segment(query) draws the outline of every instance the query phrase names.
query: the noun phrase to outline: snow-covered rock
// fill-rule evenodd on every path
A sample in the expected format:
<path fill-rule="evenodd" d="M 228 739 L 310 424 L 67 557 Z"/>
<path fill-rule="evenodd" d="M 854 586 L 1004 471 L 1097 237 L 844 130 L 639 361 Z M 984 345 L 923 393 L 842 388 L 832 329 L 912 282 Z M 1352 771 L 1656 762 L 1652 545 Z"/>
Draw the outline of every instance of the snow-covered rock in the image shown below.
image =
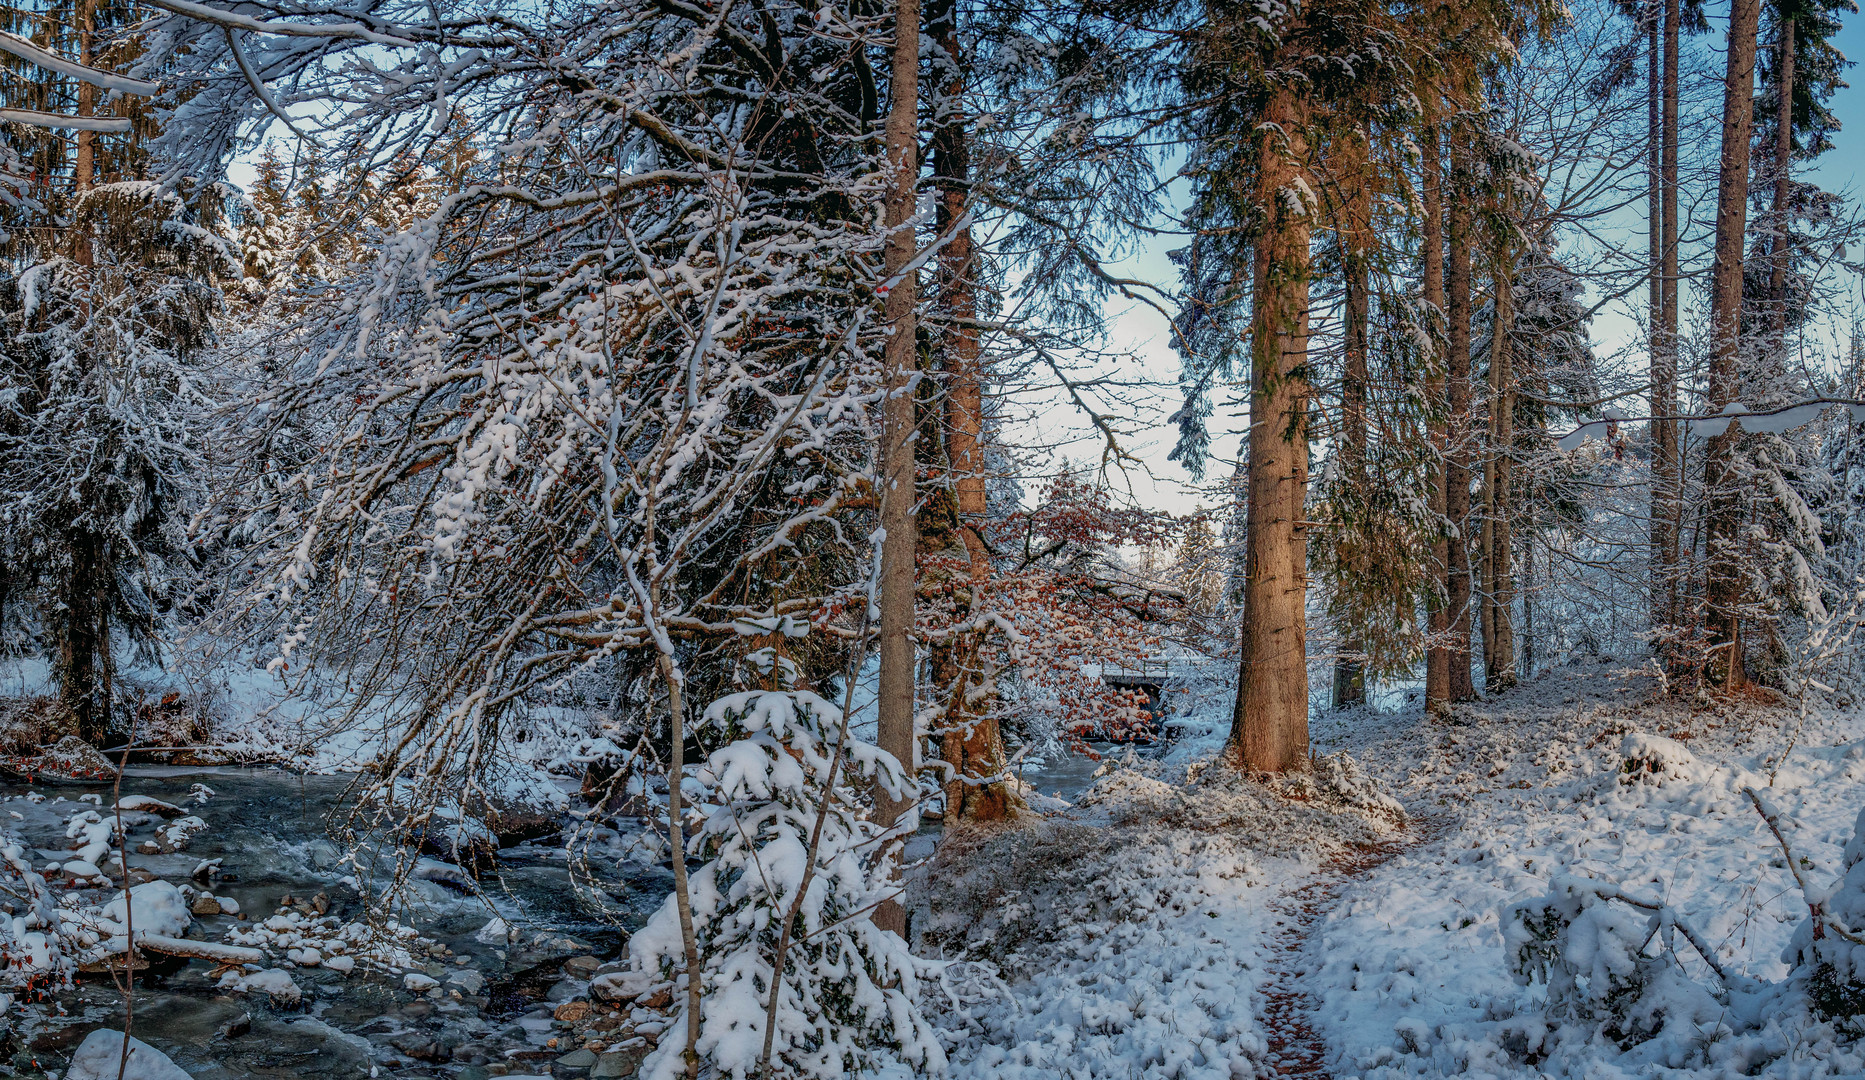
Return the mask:
<path fill-rule="evenodd" d="M 127 812 L 137 812 L 153 814 L 165 818 L 175 818 L 183 816 L 186 812 L 180 807 L 156 798 L 144 795 L 127 795 L 115 802 L 115 809 Z"/>
<path fill-rule="evenodd" d="M 419 858 L 411 872 L 412 877 L 452 887 L 465 892 L 474 893 L 478 891 L 477 884 L 467 872 L 457 865 L 426 857 Z"/>
<path fill-rule="evenodd" d="M 57 865 L 58 870 L 74 880 L 98 878 L 103 876 L 102 870 L 92 862 L 74 858 Z"/>
<path fill-rule="evenodd" d="M 474 940 L 480 944 L 503 945 L 510 944 L 516 937 L 516 933 L 502 917 L 494 917 L 474 934 Z"/>
<path fill-rule="evenodd" d="M 129 932 L 125 915 L 132 917 L 134 933 L 181 937 L 193 920 L 188 900 L 176 886 L 166 881 L 154 880 L 134 887 L 128 891 L 128 910 L 126 914 L 124 897 L 120 895 L 101 907 L 98 912 L 110 932 L 119 935 Z"/>
<path fill-rule="evenodd" d="M 246 974 L 231 971 L 222 977 L 219 984 L 220 988 L 235 992 L 266 994 L 275 1007 L 294 1008 L 302 1002 L 302 991 L 285 971 L 274 969 L 266 969 Z"/>
<path fill-rule="evenodd" d="M 590 989 L 592 996 L 601 1001 L 612 1002 L 630 1001 L 645 994 L 661 981 L 655 972 L 640 970 L 624 970 L 596 975 L 591 981 Z"/>
<path fill-rule="evenodd" d="M 121 1032 L 108 1029 L 98 1029 L 91 1032 L 78 1047 L 65 1074 L 65 1080 L 128 1080 L 192 1080 L 191 1076 L 160 1051 L 133 1036 L 128 1037 L 129 1050 L 126 1065 L 123 1056 L 124 1036 Z"/>

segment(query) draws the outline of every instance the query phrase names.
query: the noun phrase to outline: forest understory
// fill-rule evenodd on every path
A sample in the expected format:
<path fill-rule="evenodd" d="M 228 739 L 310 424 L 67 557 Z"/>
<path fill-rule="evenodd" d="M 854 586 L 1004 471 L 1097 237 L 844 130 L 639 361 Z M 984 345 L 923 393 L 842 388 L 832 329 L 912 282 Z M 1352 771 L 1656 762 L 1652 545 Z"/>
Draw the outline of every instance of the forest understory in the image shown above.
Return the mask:
<path fill-rule="evenodd" d="M 1072 809 L 986 835 L 955 838 L 930 867 L 931 921 L 921 933 L 948 954 L 990 959 L 1008 986 L 969 985 L 943 1020 L 957 1075 L 1026 1077 L 1847 1076 L 1865 1068 L 1855 1034 L 1811 1016 L 1789 985 L 1792 937 L 1808 920 L 1808 903 L 1769 828 L 1742 791 L 1755 786 L 1786 825 L 1795 857 L 1815 889 L 1831 889 L 1859 856 L 1845 853 L 1865 798 L 1865 716 L 1853 707 L 1800 708 L 1764 695 L 1696 708 L 1664 696 L 1650 669 L 1593 657 L 1435 719 L 1354 709 L 1318 717 L 1314 737 L 1320 753 L 1342 755 L 1315 786 L 1253 785 L 1200 766 L 1217 745 L 1192 737 L 1159 760 L 1108 758 L 1104 773 Z M 1511 905 L 1549 893 L 1572 875 L 1658 898 L 1700 934 L 1732 978 L 1756 980 L 1731 994 L 1688 946 L 1669 952 L 1643 942 L 1702 993 L 1674 986 L 1651 992 L 1641 1031 L 1600 1001 L 1589 1011 L 1516 974 L 1505 940 Z M 1594 940 L 1567 943 L 1576 964 L 1604 983 L 1613 942 L 1605 930 Z M 1648 913 L 1626 906 L 1619 931 L 1637 954 Z M 999 869 L 949 873 L 949 862 Z"/>

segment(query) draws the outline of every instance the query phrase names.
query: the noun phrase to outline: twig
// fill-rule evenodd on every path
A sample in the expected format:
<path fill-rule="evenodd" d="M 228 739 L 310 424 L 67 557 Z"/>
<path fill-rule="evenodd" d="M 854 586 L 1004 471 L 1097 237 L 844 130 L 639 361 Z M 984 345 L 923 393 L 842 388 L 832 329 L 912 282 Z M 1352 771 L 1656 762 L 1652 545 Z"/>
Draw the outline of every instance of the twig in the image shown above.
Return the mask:
<path fill-rule="evenodd" d="M 1827 929 L 1843 939 L 1854 944 L 1865 944 L 1865 937 L 1848 930 L 1825 912 L 1823 902 L 1813 899 L 1813 894 L 1779 825 L 1777 813 L 1767 805 L 1752 787 L 1744 787 L 1745 793 L 1779 843 L 1788 867 L 1796 882 L 1808 907 L 1813 924 L 1813 938 L 1821 939 Z"/>
<path fill-rule="evenodd" d="M 118 846 L 119 866 L 123 875 L 123 888 L 125 931 L 124 974 L 119 988 L 124 997 L 125 1021 L 117 1080 L 125 1080 L 134 1020 L 134 967 L 137 956 L 132 899 L 130 893 L 131 881 L 127 858 L 127 834 L 122 821 L 121 800 L 121 785 L 130 747 L 135 741 L 135 711 L 131 709 L 131 727 L 118 760 L 112 798 Z"/>

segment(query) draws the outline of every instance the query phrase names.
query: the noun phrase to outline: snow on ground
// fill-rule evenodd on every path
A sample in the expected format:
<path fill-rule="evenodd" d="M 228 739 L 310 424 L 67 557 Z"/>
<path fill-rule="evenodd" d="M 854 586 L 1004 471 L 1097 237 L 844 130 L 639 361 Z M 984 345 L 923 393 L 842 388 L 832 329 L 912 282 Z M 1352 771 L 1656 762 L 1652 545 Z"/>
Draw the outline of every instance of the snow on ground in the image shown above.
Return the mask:
<path fill-rule="evenodd" d="M 962 961 L 947 973 L 947 1000 L 927 1002 L 944 1027 L 956 1077 L 1173 1077 L 1195 1080 L 1307 1073 L 1302 1062 L 1274 1059 L 1270 1045 L 1308 1039 L 1334 1078 L 1471 1077 L 1832 1077 L 1865 1075 L 1865 1052 L 1806 1015 L 1805 1000 L 1783 990 L 1783 949 L 1808 914 L 1800 889 L 1744 789 L 1758 788 L 1787 820 L 1797 862 L 1817 889 L 1833 881 L 1865 798 L 1865 717 L 1850 709 L 1808 715 L 1761 698 L 1697 709 L 1661 699 L 1648 674 L 1592 659 L 1441 719 L 1359 710 L 1314 717 L 1319 781 L 1273 792 L 1204 767 L 1222 739 L 1224 724 L 1201 725 L 1160 762 L 1111 765 L 1073 809 L 1018 828 L 950 836 L 925 872 L 934 904 L 915 914 L 922 950 Z M 1510 904 L 1551 893 L 1558 878 L 1602 880 L 1669 905 L 1702 936 L 1734 983 L 1759 982 L 1730 994 L 1682 941 L 1659 975 L 1665 1026 L 1654 1039 L 1607 1039 L 1599 1024 L 1550 1011 L 1546 985 L 1518 985 L 1505 956 L 1503 924 Z M 1301 895 L 1330 897 L 1299 954 L 1278 958 L 1278 914 Z M 1265 1020 L 1269 993 L 1299 995 L 1315 1009 L 1301 1031 L 1285 1031 L 1287 1010 Z M 1385 794 L 1403 803 L 1412 825 L 1398 831 Z M 1648 914 L 1614 908 L 1637 937 Z M 1768 777 L 1798 726 L 1798 747 Z M 1390 860 L 1366 854 L 1398 843 Z"/>
<path fill-rule="evenodd" d="M 1336 719 L 1319 741 L 1350 750 L 1417 814 L 1431 816 L 1436 837 L 1352 882 L 1310 946 L 1317 1020 L 1337 1077 L 1462 1076 L 1856 1076 L 1865 1073 L 1865 1059 L 1776 997 L 1731 995 L 1727 1013 L 1625 1048 L 1596 1035 L 1596 1024 L 1548 1028 L 1545 985 L 1518 986 L 1506 966 L 1501 914 L 1513 900 L 1545 894 L 1560 874 L 1608 880 L 1668 904 L 1699 929 L 1730 973 L 1780 981 L 1788 972 L 1780 954 L 1808 910 L 1786 862 L 1742 789 L 1752 784 L 1799 827 L 1788 832 L 1797 857 L 1815 886 L 1832 882 L 1865 797 L 1865 717 L 1813 715 L 1770 788 L 1768 774 L 1799 717 L 1792 708 L 1722 705 L 1695 712 L 1657 699 L 1649 678 L 1601 663 L 1588 670 L 1559 669 L 1526 686 L 1438 721 L 1353 714 Z M 1681 944 L 1685 974 L 1710 989 L 1718 983 Z"/>
<path fill-rule="evenodd" d="M 1268 1066 L 1269 1044 L 1259 1023 L 1270 939 L 1278 924 L 1273 902 L 1287 882 L 1311 875 L 1327 856 L 1389 835 L 1398 820 L 1397 806 L 1379 799 L 1352 768 L 1338 764 L 1288 800 L 1226 774 L 1205 771 L 1181 786 L 1148 772 L 1183 780 L 1183 769 L 1111 766 L 1073 811 L 1032 826 L 949 838 L 929 872 L 937 908 L 921 911 L 923 943 L 950 957 L 989 961 L 1008 985 L 980 977 L 979 967 L 960 965 L 948 980 L 959 1000 L 953 1008 L 930 1003 L 948 1035 L 954 1076 L 1015 1080 L 1174 1077 L 1183 1080 L 1227 1080 L 1256 1076 Z"/>

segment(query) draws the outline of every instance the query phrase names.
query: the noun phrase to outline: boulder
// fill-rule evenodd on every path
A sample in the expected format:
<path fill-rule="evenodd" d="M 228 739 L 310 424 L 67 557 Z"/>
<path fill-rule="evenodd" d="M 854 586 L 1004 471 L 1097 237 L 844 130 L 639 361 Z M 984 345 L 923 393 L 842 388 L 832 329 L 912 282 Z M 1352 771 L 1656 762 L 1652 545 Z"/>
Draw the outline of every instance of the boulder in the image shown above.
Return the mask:
<path fill-rule="evenodd" d="M 125 1036 L 121 1032 L 108 1029 L 98 1029 L 91 1032 L 79 1046 L 65 1075 L 66 1080 L 129 1080 L 191 1080 L 190 1076 L 163 1053 L 134 1037 L 128 1037 L 128 1058 L 125 1064 L 123 1052 Z"/>

